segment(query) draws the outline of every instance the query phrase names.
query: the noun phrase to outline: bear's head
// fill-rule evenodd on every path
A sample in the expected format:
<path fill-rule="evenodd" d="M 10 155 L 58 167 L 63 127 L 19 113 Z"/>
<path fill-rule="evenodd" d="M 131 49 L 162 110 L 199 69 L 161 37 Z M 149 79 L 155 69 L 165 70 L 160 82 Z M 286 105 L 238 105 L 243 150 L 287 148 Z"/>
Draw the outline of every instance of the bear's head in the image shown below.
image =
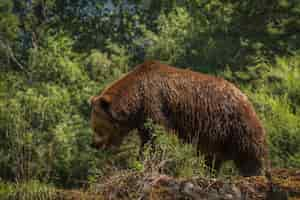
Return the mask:
<path fill-rule="evenodd" d="M 97 96 L 91 97 L 90 102 L 92 107 L 91 120 L 91 125 L 93 132 L 92 147 L 99 149 L 112 149 L 119 146 L 124 138 L 132 129 L 137 128 L 137 124 L 139 120 L 138 114 L 140 110 L 141 106 L 141 101 L 139 91 L 139 82 L 134 75 L 129 74 L 112 84 L 104 90 L 101 94 Z"/>
<path fill-rule="evenodd" d="M 92 147 L 94 147 L 98 149 L 103 148 L 101 149 L 107 148 L 110 146 L 114 146 L 119 145 L 120 141 L 119 138 L 118 140 L 120 134 L 120 130 L 118 127 L 117 123 L 113 122 L 115 121 L 112 116 L 111 109 L 111 100 L 110 96 L 94 96 L 96 97 L 92 97 L 90 101 L 92 106 L 91 123 L 91 125 L 93 132 Z"/>

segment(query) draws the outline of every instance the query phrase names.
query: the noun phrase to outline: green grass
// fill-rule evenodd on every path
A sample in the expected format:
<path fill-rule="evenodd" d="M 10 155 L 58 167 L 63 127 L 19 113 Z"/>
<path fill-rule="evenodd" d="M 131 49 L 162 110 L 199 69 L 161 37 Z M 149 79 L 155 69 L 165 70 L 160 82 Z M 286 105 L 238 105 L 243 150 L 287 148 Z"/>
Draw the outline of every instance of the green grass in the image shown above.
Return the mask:
<path fill-rule="evenodd" d="M 31 181 L 19 183 L 1 182 L 0 183 L 0 199 L 3 200 L 49 200 L 56 199 L 55 196 L 55 190 L 53 186 L 42 183 L 38 181 L 31 180 Z"/>

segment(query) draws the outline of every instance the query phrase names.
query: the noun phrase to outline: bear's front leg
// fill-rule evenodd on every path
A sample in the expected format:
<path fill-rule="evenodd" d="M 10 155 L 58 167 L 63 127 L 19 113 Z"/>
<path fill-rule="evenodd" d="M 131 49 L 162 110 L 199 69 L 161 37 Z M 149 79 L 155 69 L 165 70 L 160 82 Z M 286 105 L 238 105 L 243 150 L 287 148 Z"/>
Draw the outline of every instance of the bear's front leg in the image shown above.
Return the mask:
<path fill-rule="evenodd" d="M 151 149 L 154 150 L 155 140 L 156 136 L 155 136 L 153 128 L 150 127 L 150 128 L 143 127 L 138 129 L 138 134 L 140 138 L 141 143 L 139 151 L 139 156 L 141 157 L 143 156 L 143 152 L 145 149 L 145 147 L 148 143 L 149 144 Z"/>
<path fill-rule="evenodd" d="M 213 173 L 215 173 L 215 175 L 218 175 L 220 171 L 223 161 L 223 160 L 219 158 L 214 154 L 209 154 L 211 155 L 205 155 L 205 162 L 206 166 L 210 169 L 208 170 L 212 170 Z"/>

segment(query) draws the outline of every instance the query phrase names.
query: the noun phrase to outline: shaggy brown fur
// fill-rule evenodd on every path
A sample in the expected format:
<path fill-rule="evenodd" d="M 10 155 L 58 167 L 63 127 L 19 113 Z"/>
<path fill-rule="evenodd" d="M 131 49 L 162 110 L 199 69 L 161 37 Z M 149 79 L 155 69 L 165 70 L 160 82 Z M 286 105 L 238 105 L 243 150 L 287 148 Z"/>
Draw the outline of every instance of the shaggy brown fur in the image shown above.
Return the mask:
<path fill-rule="evenodd" d="M 206 155 L 208 165 L 213 165 L 218 170 L 224 160 L 234 160 L 235 163 L 241 174 L 247 176 L 260 174 L 263 166 L 263 161 L 266 156 L 266 149 L 265 132 L 251 104 L 243 93 L 232 84 L 220 78 L 215 77 L 195 72 L 189 70 L 179 69 L 153 61 L 149 61 L 137 66 L 134 70 L 122 78 L 108 86 L 100 95 L 92 98 L 93 111 L 92 114 L 92 126 L 94 130 L 94 145 L 99 148 L 103 148 L 109 146 L 118 146 L 121 142 L 123 137 L 131 130 L 135 128 L 139 130 L 139 134 L 143 143 L 147 142 L 151 136 L 149 132 L 144 127 L 144 123 L 146 119 L 151 118 L 155 123 L 159 123 L 169 130 L 173 130 L 177 134 L 179 138 L 187 142 L 192 142 L 200 152 Z"/>

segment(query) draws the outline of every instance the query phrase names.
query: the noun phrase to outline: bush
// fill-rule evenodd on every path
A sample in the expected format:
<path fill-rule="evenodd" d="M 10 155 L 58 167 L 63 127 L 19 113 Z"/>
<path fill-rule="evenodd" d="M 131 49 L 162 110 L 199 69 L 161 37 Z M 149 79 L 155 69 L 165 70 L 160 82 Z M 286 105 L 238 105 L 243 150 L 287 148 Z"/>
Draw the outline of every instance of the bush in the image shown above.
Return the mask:
<path fill-rule="evenodd" d="M 47 82 L 59 83 L 64 85 L 77 83 L 87 78 L 84 70 L 83 70 L 80 62 L 79 54 L 74 53 L 72 50 L 73 41 L 66 35 L 62 33 L 60 33 L 53 36 L 46 36 L 45 39 L 40 47 L 36 47 L 31 49 L 29 55 L 29 66 L 30 74 L 34 81 Z"/>
<path fill-rule="evenodd" d="M 262 120 L 268 136 L 268 141 L 270 149 L 270 157 L 274 167 L 293 167 L 300 168 L 300 159 L 299 161 L 300 149 L 300 112 L 299 114 L 300 104 L 299 98 L 300 90 L 300 71 L 299 54 L 291 57 L 276 57 L 276 62 L 272 65 L 271 63 L 263 61 L 253 66 L 249 66 L 246 71 L 233 72 L 228 70 L 223 74 L 226 78 L 232 80 L 241 84 L 242 89 L 246 92 L 253 103 Z"/>
<path fill-rule="evenodd" d="M 105 84 L 117 78 L 128 69 L 128 57 L 124 49 L 111 43 L 107 43 L 108 55 L 95 50 L 84 60 L 80 60 L 85 54 L 78 55 L 72 51 L 73 41 L 66 34 L 60 33 L 54 35 L 46 35 L 40 46 L 30 49 L 29 70 L 29 77 L 8 71 L 0 75 L 0 122 L 0 158 L 0 177 L 6 180 L 15 180 L 19 181 L 33 179 L 54 183 L 61 186 L 78 186 L 88 183 L 88 178 L 103 172 L 104 174 L 103 163 L 108 160 L 105 152 L 98 152 L 89 147 L 92 135 L 89 122 L 90 114 L 90 107 L 88 103 L 88 99 L 104 88 Z"/>
<path fill-rule="evenodd" d="M 282 96 L 276 96 L 268 95 L 266 91 L 262 90 L 263 91 L 257 91 L 254 93 L 250 93 L 250 96 L 262 118 L 268 136 L 268 140 L 270 151 L 270 156 L 273 166 L 282 167 L 293 167 L 300 168 L 300 162 L 299 158 L 300 152 L 300 134 L 299 136 L 300 128 L 300 117 L 292 112 L 292 108 L 291 104 L 286 95 Z"/>
<path fill-rule="evenodd" d="M 185 177 L 200 176 L 207 175 L 208 171 L 205 165 L 203 157 L 197 155 L 197 151 L 195 147 L 189 144 L 183 144 L 181 140 L 180 142 L 175 134 L 168 133 L 160 126 L 155 124 L 149 119 L 145 125 L 147 128 L 153 131 L 154 141 L 155 145 L 148 144 L 143 154 L 144 159 L 143 162 L 143 166 L 144 170 L 157 171 L 166 174 L 179 177 Z"/>
<path fill-rule="evenodd" d="M 51 181 L 62 185 L 66 184 L 79 185 L 83 184 L 94 168 L 100 166 L 95 164 L 101 162 L 101 156 L 97 160 L 96 152 L 89 148 L 91 137 L 91 131 L 87 120 L 87 116 L 81 115 L 80 105 L 85 102 L 88 110 L 87 99 L 83 100 L 93 89 L 87 86 L 82 90 L 74 92 L 77 96 L 74 101 L 73 95 L 68 89 L 64 89 L 56 85 L 43 83 L 34 87 L 30 87 L 15 81 L 15 76 L 11 75 L 4 78 L 4 82 L 0 81 L 1 85 L 0 92 L 6 98 L 0 99 L 0 139 L 0 154 L 2 159 L 0 161 L 0 177 L 7 180 L 27 180 L 32 178 L 47 181 Z M 4 84 L 11 82 L 10 86 Z M 17 89 L 20 85 L 22 89 Z"/>
<path fill-rule="evenodd" d="M 3 200 L 51 200 L 56 198 L 54 198 L 55 196 L 54 189 L 51 185 L 47 185 L 39 182 L 37 181 L 28 181 L 30 182 L 18 183 L 8 183 L 0 182 L 0 199 Z"/>
<path fill-rule="evenodd" d="M 178 8 L 167 15 L 164 14 L 160 15 L 159 19 L 157 20 L 159 33 L 157 34 L 149 31 L 145 31 L 146 41 L 151 41 L 151 45 L 148 47 L 146 47 L 146 57 L 151 59 L 157 59 L 171 64 L 182 63 L 184 57 L 186 53 L 186 39 L 190 33 L 191 18 L 186 10 L 182 8 Z"/>
<path fill-rule="evenodd" d="M 49 149 L 47 147 L 47 143 L 51 143 L 53 136 L 50 131 L 56 124 L 67 119 L 70 114 L 66 114 L 72 109 L 66 105 L 70 105 L 69 101 L 70 99 L 66 90 L 60 89 L 51 86 L 47 86 L 40 89 L 44 92 L 41 92 L 37 89 L 30 88 L 24 91 L 20 91 L 16 92 L 15 97 L 7 99 L 5 103 L 1 105 L 0 103 L 1 111 L 0 117 L 2 122 L 0 126 L 0 130 L 3 144 L 1 151 L 7 159 L 3 164 L 3 168 L 12 172 L 6 174 L 14 174 L 14 176 L 20 179 L 34 177 L 41 177 L 45 176 L 45 168 L 41 167 L 42 164 L 47 166 L 46 161 Z M 6 176 L 4 170 L 2 176 Z"/>

